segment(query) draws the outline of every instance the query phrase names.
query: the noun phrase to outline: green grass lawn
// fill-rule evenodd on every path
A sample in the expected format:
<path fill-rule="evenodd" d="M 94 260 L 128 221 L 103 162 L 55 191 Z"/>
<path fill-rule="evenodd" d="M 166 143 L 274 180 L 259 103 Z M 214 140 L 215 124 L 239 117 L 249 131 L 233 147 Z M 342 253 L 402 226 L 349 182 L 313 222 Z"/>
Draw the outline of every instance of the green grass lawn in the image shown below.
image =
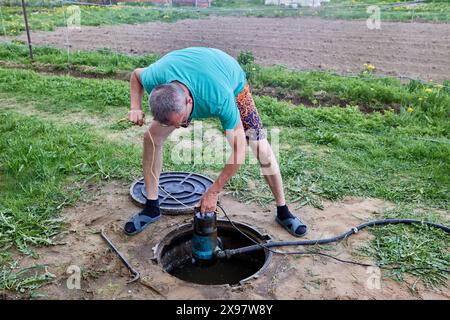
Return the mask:
<path fill-rule="evenodd" d="M 139 67 L 145 67 L 159 59 L 159 55 L 150 55 L 135 56 L 127 55 L 114 52 L 108 49 L 103 49 L 95 51 L 74 51 L 69 54 L 65 50 L 49 47 L 33 47 L 33 53 L 34 63 L 30 62 L 28 46 L 25 45 L 18 41 L 10 43 L 0 43 L 0 63 L 13 63 L 15 67 L 23 67 L 33 69 L 45 68 L 48 72 L 55 71 L 73 71 L 86 76 L 100 76 L 104 75 L 111 76 L 123 76 Z"/>
<path fill-rule="evenodd" d="M 114 6 L 110 7 L 94 6 L 79 6 L 80 12 L 80 21 L 81 25 L 94 26 L 120 24 L 133 24 L 156 21 L 173 22 L 180 19 L 193 18 L 198 18 L 207 15 L 190 10 L 151 8 L 146 8 L 127 6 Z M 47 31 L 53 30 L 57 27 L 66 26 L 70 16 L 72 16 L 74 11 L 65 6 L 58 5 L 53 7 L 42 7 L 32 6 L 27 9 L 28 19 L 30 29 L 34 31 L 40 30 Z M 9 35 L 16 35 L 21 33 L 25 30 L 24 25 L 22 11 L 21 7 L 16 6 L 10 7 L 1 7 L 0 32 Z"/>
<path fill-rule="evenodd" d="M 24 254 L 35 255 L 30 246 L 53 245 L 53 237 L 61 232 L 64 221 L 59 215 L 61 208 L 75 203 L 83 194 L 83 187 L 87 181 L 92 182 L 107 179 L 131 179 L 137 175 L 141 161 L 137 148 L 109 143 L 103 138 L 90 133 L 88 127 L 77 125 L 63 126 L 22 115 L 18 112 L 6 112 L 0 107 L 0 178 L 1 183 L 0 204 L 0 244 L 2 254 L 0 258 L 0 290 L 5 289 L 23 292 L 32 290 L 52 279 L 53 275 L 41 266 L 17 271 L 8 249 L 16 249 Z"/>
<path fill-rule="evenodd" d="M 301 181 L 291 181 L 292 189 L 302 189 L 291 194 L 297 198 L 299 193 L 309 194 L 298 183 L 304 186 L 314 185 L 314 193 L 325 198 L 338 199 L 345 195 L 357 195 L 378 197 L 394 201 L 418 202 L 448 208 L 448 176 L 449 136 L 449 127 L 445 118 L 429 117 L 429 121 L 422 117 L 423 113 L 418 111 L 410 113 L 406 111 L 396 114 L 387 110 L 383 115 L 377 112 L 366 116 L 353 107 L 308 108 L 278 101 L 270 97 L 254 97 L 266 126 L 283 127 L 282 144 L 294 141 L 299 144 L 321 145 L 322 152 L 302 154 L 301 149 L 294 148 L 284 151 L 282 162 L 287 161 L 281 172 L 287 177 L 297 177 L 299 172 L 304 172 Z M 109 80 L 75 79 L 70 77 L 46 76 L 30 71 L 0 69 L 0 94 L 3 98 L 14 99 L 19 103 L 27 104 L 32 101 L 35 108 L 42 111 L 58 113 L 82 111 L 100 116 L 125 116 L 128 108 L 129 98 L 129 86 L 125 81 Z M 258 176 L 258 171 L 256 166 L 254 172 L 243 171 L 244 175 Z M 359 178 L 355 178 L 352 173 L 359 172 Z M 327 149 L 327 154 L 323 156 L 322 151 Z M 293 168 L 297 175 L 292 175 Z"/>
<path fill-rule="evenodd" d="M 449 112 L 450 98 L 449 94 L 450 80 L 439 83 L 423 83 L 419 81 L 411 81 L 405 84 L 394 78 L 377 78 L 368 66 L 361 66 L 361 73 L 353 77 L 348 77 L 326 72 L 310 72 L 292 71 L 282 66 L 272 67 L 263 67 L 255 63 L 251 52 L 241 52 L 238 59 L 246 72 L 253 90 L 257 95 L 267 95 L 282 100 L 288 100 L 296 104 L 302 103 L 312 107 L 337 105 L 342 106 L 356 106 L 364 112 L 391 110 L 398 111 L 412 109 L 414 114 L 423 114 L 415 111 L 426 111 L 427 115 L 433 114 L 441 117 Z M 18 42 L 0 44 L 0 65 L 47 71 L 65 71 L 88 77 L 104 77 L 114 79 L 128 80 L 131 71 L 138 67 L 145 67 L 156 61 L 159 57 L 155 55 L 134 56 L 115 53 L 105 49 L 90 52 L 82 51 L 72 51 L 69 56 L 65 50 L 48 47 L 34 47 L 34 63 L 29 62 L 28 48 L 25 44 Z"/>
<path fill-rule="evenodd" d="M 74 204 L 83 193 L 83 182 L 87 180 L 118 179 L 130 181 L 140 173 L 140 148 L 109 141 L 86 125 L 68 125 L 19 114 L 21 105 L 30 105 L 38 111 L 59 115 L 63 118 L 66 113 L 77 112 L 99 116 L 123 117 L 127 112 L 129 100 L 127 82 L 116 80 L 79 79 L 68 77 L 43 75 L 27 70 L 0 69 L 0 122 L 0 174 L 2 178 L 2 192 L 0 196 L 0 244 L 7 254 L 8 248 L 15 248 L 26 254 L 33 254 L 33 246 L 52 244 L 52 237 L 61 231 L 63 221 L 59 215 L 62 207 Z M 449 199 L 450 142 L 446 116 L 421 110 L 364 114 L 354 107 L 308 108 L 278 101 L 270 97 L 254 97 L 267 129 L 280 127 L 281 171 L 285 181 L 287 197 L 294 208 L 306 205 L 321 207 L 322 199 L 339 200 L 346 196 L 376 197 L 394 202 L 403 215 L 448 223 L 448 217 L 432 213 L 439 209 L 449 212 Z M 428 285 L 440 286 L 446 283 L 446 275 L 438 270 L 407 271 L 413 267 L 433 266 L 437 268 L 448 268 L 448 236 L 425 227 L 392 226 L 373 231 L 376 237 L 365 252 L 375 258 L 379 263 L 404 266 L 393 275 L 401 280 L 405 273 L 412 274 Z M 246 164 L 227 186 L 227 190 L 243 201 L 255 201 L 265 206 L 272 199 L 259 174 L 259 166 Z M 0 288 L 33 289 L 50 276 L 44 272 L 30 278 L 33 286 L 27 287 L 16 273 L 11 273 L 7 256 L 3 253 L 5 277 L 10 281 L 0 284 Z M 170 156 L 171 145 L 166 145 L 164 157 L 164 170 L 210 171 L 219 172 L 221 165 L 191 164 L 174 164 Z M 415 257 L 395 255 L 405 244 L 412 246 Z M 435 245 L 415 247 L 417 233 Z M 246 190 L 250 179 L 257 183 L 253 190 Z M 110 128 L 126 131 L 128 126 Z M 420 207 L 425 214 L 416 214 Z"/>
<path fill-rule="evenodd" d="M 397 205 L 397 210 L 386 212 L 385 217 L 411 217 L 449 224 L 450 164 L 450 127 L 448 123 L 450 91 L 442 85 L 425 85 L 415 81 L 402 86 L 396 79 L 376 80 L 366 73 L 353 79 L 329 74 L 292 72 L 285 69 L 266 69 L 254 64 L 249 55 L 239 59 L 250 73 L 252 85 L 260 91 L 265 87 L 276 87 L 281 96 L 283 90 L 292 90 L 309 101 L 318 100 L 314 107 L 279 100 L 272 96 L 255 95 L 255 100 L 266 129 L 280 128 L 280 163 L 288 201 L 295 209 L 308 204 L 320 208 L 324 199 L 339 200 L 347 196 L 374 197 L 391 201 Z M 131 127 L 115 122 L 125 116 L 129 107 L 129 83 L 112 79 L 115 73 L 150 61 L 154 56 L 140 57 L 114 56 L 102 51 L 94 53 L 79 52 L 71 62 L 76 66 L 90 66 L 94 69 L 109 70 L 110 79 L 92 79 L 40 74 L 32 70 L 0 68 L 0 220 L 0 289 L 32 290 L 52 277 L 40 268 L 36 274 L 12 272 L 10 252 L 15 249 L 32 256 L 34 246 L 48 245 L 62 229 L 61 208 L 74 204 L 84 194 L 83 183 L 112 179 L 131 181 L 141 173 L 141 149 L 132 143 L 112 141 L 108 137 L 110 133 L 125 134 Z M 409 274 L 431 287 L 446 285 L 447 275 L 438 270 L 449 268 L 449 236 L 423 226 L 390 226 L 371 230 L 376 238 L 368 244 L 364 254 L 372 256 L 378 263 L 405 266 L 392 274 L 397 280 Z M 264 184 L 257 165 L 246 164 L 225 188 L 241 201 L 253 201 L 265 206 L 273 199 Z M 165 147 L 163 170 L 175 170 L 219 173 L 221 164 L 173 163 L 170 152 L 173 145 L 169 142 Z M 88 123 L 69 124 L 45 118 L 39 114 L 51 114 L 62 119 L 75 112 L 98 119 L 102 124 L 103 131 L 96 130 Z M 60 51 L 43 48 L 36 51 L 38 61 L 62 67 L 65 63 Z M 10 55 L 0 46 L 0 61 L 26 62 L 23 55 Z M 35 109 L 37 115 L 23 115 L 22 106 Z M 358 107 L 363 104 L 373 108 L 367 113 L 361 112 Z M 348 106 L 332 105 L 337 98 L 346 102 Z M 409 270 L 429 265 L 433 270 Z M 383 108 L 383 104 L 400 106 L 396 109 Z M 14 52 L 23 47 L 10 47 Z M 371 95 L 371 87 L 378 93 Z M 252 181 L 255 188 L 247 188 Z M 316 93 L 324 91 L 319 98 Z"/>

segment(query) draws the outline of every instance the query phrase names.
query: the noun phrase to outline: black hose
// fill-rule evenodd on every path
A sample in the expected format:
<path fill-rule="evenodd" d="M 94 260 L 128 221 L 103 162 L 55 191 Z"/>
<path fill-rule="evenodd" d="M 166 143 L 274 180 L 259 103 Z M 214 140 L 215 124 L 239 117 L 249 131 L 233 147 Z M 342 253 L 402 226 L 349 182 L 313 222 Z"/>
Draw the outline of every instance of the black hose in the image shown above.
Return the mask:
<path fill-rule="evenodd" d="M 236 249 L 229 249 L 217 252 L 217 257 L 222 258 L 228 258 L 234 255 L 239 254 L 260 250 L 273 247 L 292 246 L 313 245 L 317 245 L 340 241 L 345 239 L 361 230 L 365 228 L 379 225 L 396 224 L 411 224 L 415 223 L 429 226 L 440 229 L 450 234 L 450 228 L 446 226 L 434 223 L 410 219 L 385 219 L 381 220 L 370 221 L 359 225 L 340 235 L 331 238 L 312 240 L 289 241 L 275 242 L 270 242 L 262 244 L 257 244 Z"/>

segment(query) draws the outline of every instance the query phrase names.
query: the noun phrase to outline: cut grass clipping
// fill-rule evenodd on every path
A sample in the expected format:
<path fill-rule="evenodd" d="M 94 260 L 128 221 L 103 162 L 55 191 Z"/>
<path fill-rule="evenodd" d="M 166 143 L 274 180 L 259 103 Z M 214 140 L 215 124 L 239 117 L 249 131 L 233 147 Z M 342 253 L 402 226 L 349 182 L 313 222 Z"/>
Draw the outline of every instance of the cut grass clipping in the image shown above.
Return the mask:
<path fill-rule="evenodd" d="M 46 284 L 50 281 L 56 277 L 48 271 L 46 265 L 38 265 L 18 270 L 16 263 L 11 263 L 8 265 L 4 265 L 0 266 L 0 290 L 5 290 L 16 291 L 22 293 L 29 293 L 30 297 L 36 297 L 34 290 L 39 289 L 42 285 Z"/>
<path fill-rule="evenodd" d="M 448 286 L 449 275 L 441 270 L 449 270 L 450 262 L 450 253 L 448 249 L 450 246 L 450 237 L 443 230 L 437 229 L 424 225 L 412 224 L 414 225 L 391 225 L 371 228 L 371 232 L 375 237 L 368 246 L 362 249 L 363 252 L 372 257 L 381 265 L 397 266 L 401 269 L 387 270 L 385 271 L 396 280 L 408 283 L 410 289 L 416 291 L 417 284 L 421 281 L 428 287 L 435 288 L 441 285 Z M 386 211 L 383 218 L 393 218 L 400 219 L 404 218 L 424 220 L 445 225 L 449 225 L 450 220 L 444 219 L 438 214 L 430 210 L 415 210 L 406 206 Z M 405 276 L 405 273 L 414 276 L 413 280 Z"/>

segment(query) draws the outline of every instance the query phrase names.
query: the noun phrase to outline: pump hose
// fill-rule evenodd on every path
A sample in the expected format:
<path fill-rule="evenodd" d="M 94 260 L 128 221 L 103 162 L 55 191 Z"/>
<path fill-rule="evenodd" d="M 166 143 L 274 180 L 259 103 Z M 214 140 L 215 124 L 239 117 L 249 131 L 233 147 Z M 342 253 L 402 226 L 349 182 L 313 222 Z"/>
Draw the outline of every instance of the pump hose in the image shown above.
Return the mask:
<path fill-rule="evenodd" d="M 317 245 L 341 241 L 367 227 L 392 224 L 413 224 L 415 223 L 424 225 L 425 224 L 431 227 L 438 228 L 450 234 L 450 228 L 446 226 L 434 223 L 411 219 L 385 219 L 383 220 L 376 220 L 367 222 L 359 225 L 337 236 L 329 238 L 313 240 L 288 241 L 274 242 L 270 242 L 262 244 L 257 244 L 236 249 L 228 249 L 217 252 L 217 258 L 229 258 L 234 255 L 239 254 L 246 253 L 273 247 L 292 246 Z M 222 211 L 226 214 L 222 207 L 220 207 Z"/>

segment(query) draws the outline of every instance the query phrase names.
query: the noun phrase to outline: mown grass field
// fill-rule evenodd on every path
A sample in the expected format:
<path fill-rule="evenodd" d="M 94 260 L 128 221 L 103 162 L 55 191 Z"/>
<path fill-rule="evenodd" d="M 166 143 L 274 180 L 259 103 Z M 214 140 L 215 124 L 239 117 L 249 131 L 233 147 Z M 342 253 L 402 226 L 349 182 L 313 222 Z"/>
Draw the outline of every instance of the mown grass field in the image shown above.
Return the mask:
<path fill-rule="evenodd" d="M 282 68 L 264 68 L 254 63 L 251 53 L 242 53 L 238 58 L 247 73 L 255 94 L 255 101 L 266 128 L 280 128 L 280 163 L 288 200 L 294 208 L 310 205 L 320 208 L 324 199 L 339 201 L 347 196 L 376 197 L 396 203 L 396 209 L 385 213 L 385 217 L 409 217 L 449 224 L 450 164 L 450 127 L 448 123 L 450 108 L 450 83 L 428 84 L 414 81 L 404 84 L 395 79 L 376 79 L 371 73 L 371 67 L 362 66 L 361 76 L 348 77 L 316 72 L 295 72 Z M 64 49 L 36 48 L 36 62 L 31 64 L 26 61 L 26 46 L 17 44 L 0 45 L 0 128 L 0 226 L 1 266 L 0 289 L 23 291 L 33 290 L 52 278 L 42 267 L 20 273 L 13 262 L 13 256 L 19 254 L 33 255 L 34 246 L 51 245 L 55 236 L 64 230 L 64 219 L 60 216 L 61 209 L 74 204 L 86 194 L 85 185 L 111 179 L 131 181 L 141 174 L 141 156 L 140 139 L 110 139 L 111 134 L 125 136 L 131 127 L 118 120 L 126 116 L 129 106 L 129 85 L 127 79 L 121 79 L 124 73 L 154 61 L 159 57 L 152 55 L 141 57 L 112 54 L 108 51 L 78 52 L 68 58 Z M 449 276 L 438 269 L 448 269 L 450 263 L 449 238 L 445 233 L 422 226 L 389 226 L 371 230 L 375 237 L 363 252 L 380 264 L 404 267 L 391 274 L 399 280 L 408 273 L 429 286 L 445 286 Z M 252 201 L 265 206 L 273 200 L 264 184 L 257 165 L 245 164 L 227 186 L 227 190 L 242 201 Z M 165 146 L 163 170 L 175 170 L 219 173 L 221 164 L 174 163 L 169 152 L 174 145 L 168 142 Z M 77 71 L 77 77 L 51 74 L 54 70 Z M 48 69 L 46 73 L 35 72 L 37 63 Z M 75 123 L 68 119 L 75 113 L 79 120 Z M 428 267 L 433 269 L 410 270 L 418 267 Z M 249 189 L 249 182 L 256 186 Z"/>
<path fill-rule="evenodd" d="M 90 6 L 80 5 L 75 10 L 73 5 L 63 5 L 57 1 L 36 1 L 28 2 L 30 6 L 27 10 L 30 29 L 34 31 L 50 31 L 62 26 L 73 25 L 75 20 L 71 19 L 79 14 L 79 21 L 80 25 L 92 26 L 122 24 L 133 24 L 158 21 L 165 22 L 173 22 L 183 19 L 194 19 L 212 16 L 230 16 L 285 17 L 316 16 L 328 19 L 344 19 L 348 20 L 359 19 L 367 20 L 371 15 L 366 8 L 371 5 L 377 5 L 380 9 L 382 21 L 429 22 L 450 22 L 450 3 L 445 0 L 432 0 L 413 6 L 392 4 L 402 1 L 390 0 L 381 1 L 369 0 L 337 0 L 322 4 L 320 8 L 296 8 L 272 6 L 265 6 L 261 0 L 218 1 L 210 8 L 199 9 L 188 7 L 176 7 L 170 8 L 145 5 L 132 5 L 125 3 L 109 6 Z M 8 36 L 21 34 L 25 30 L 20 2 L 3 0 L 0 9 L 0 34 Z"/>

